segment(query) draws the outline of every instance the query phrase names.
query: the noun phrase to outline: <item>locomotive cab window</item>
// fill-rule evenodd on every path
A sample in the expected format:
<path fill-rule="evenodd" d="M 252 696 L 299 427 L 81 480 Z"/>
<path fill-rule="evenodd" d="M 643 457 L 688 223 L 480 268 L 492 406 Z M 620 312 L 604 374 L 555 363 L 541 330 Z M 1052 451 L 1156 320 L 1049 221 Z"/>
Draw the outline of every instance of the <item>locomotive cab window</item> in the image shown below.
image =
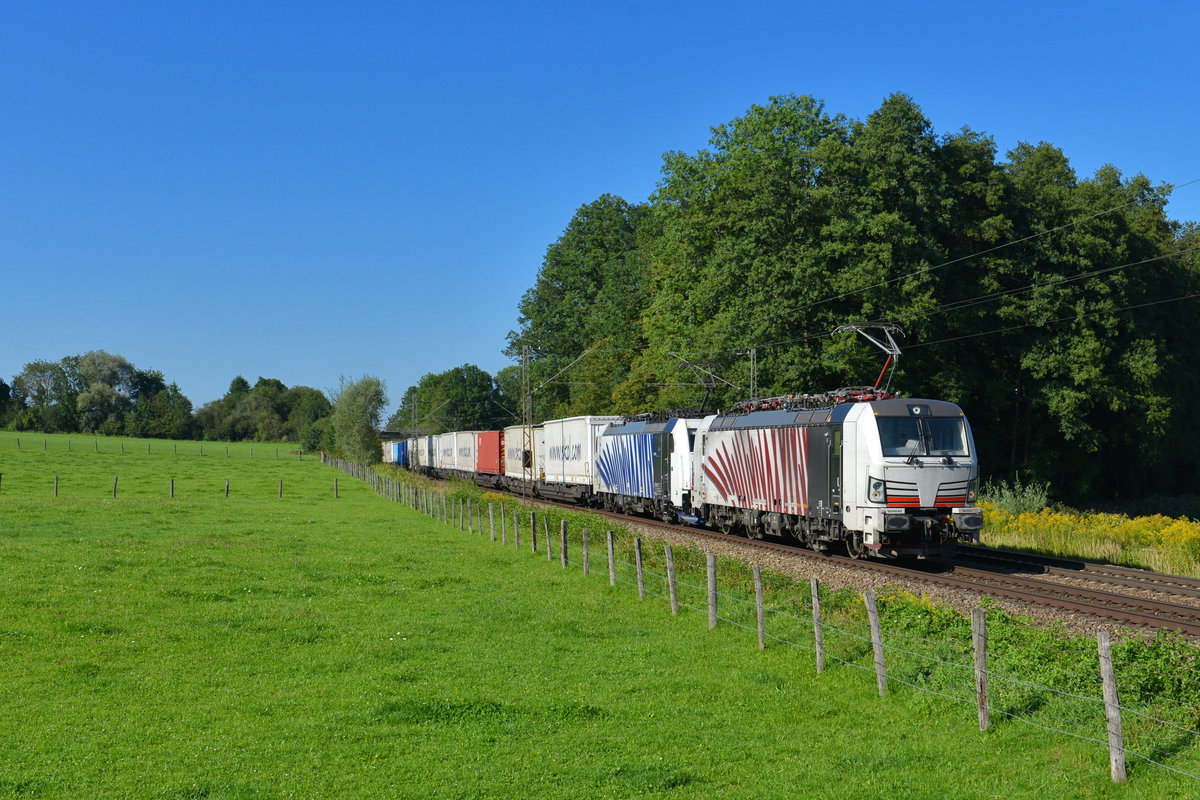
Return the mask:
<path fill-rule="evenodd" d="M 884 457 L 941 456 L 957 456 L 964 457 L 969 455 L 965 427 L 962 417 L 942 417 L 908 416 L 902 417 L 876 416 Z"/>

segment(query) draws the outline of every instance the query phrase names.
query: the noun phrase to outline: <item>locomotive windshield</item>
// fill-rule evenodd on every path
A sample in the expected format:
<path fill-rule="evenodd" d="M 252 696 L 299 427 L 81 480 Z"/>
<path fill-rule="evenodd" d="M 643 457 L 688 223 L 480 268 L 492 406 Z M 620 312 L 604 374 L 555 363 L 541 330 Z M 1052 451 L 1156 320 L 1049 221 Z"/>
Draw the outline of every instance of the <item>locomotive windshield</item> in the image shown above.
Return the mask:
<path fill-rule="evenodd" d="M 964 421 L 959 417 L 876 416 L 884 457 L 940 456 L 959 456 L 964 457 L 969 455 Z"/>

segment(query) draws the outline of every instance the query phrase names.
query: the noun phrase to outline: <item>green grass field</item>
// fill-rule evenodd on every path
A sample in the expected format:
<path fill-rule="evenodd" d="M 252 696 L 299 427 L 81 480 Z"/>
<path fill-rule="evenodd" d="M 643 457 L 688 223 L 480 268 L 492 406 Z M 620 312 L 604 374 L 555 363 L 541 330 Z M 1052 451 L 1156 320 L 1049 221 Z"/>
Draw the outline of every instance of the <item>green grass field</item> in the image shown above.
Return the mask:
<path fill-rule="evenodd" d="M 609 588 L 597 536 L 591 578 L 530 553 L 525 529 L 522 551 L 460 532 L 378 496 L 362 482 L 273 446 L 213 444 L 150 442 L 71 437 L 20 436 L 0 432 L 0 796 L 200 798 L 367 797 L 747 797 L 882 798 L 1097 797 L 1152 798 L 1196 796 L 1197 783 L 1132 759 L 1127 785 L 1110 783 L 1104 747 L 1000 719 L 980 734 L 973 707 L 897 686 L 879 699 L 873 675 L 834 663 L 818 677 L 809 651 L 773 644 L 760 653 L 754 633 L 728 624 L 709 632 L 705 615 L 687 609 L 674 619 L 660 599 L 641 601 L 627 585 Z"/>

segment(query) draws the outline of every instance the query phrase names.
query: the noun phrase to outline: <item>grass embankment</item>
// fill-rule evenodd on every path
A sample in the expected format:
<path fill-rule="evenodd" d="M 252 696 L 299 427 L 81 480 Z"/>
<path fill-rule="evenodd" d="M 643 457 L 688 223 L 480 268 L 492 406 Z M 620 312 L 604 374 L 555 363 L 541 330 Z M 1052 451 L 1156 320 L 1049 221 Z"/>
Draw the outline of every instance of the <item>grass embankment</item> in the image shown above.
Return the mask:
<path fill-rule="evenodd" d="M 1046 508 L 1036 511 L 1011 512 L 989 503 L 983 503 L 986 523 L 981 542 L 989 546 L 1024 550 L 1072 558 L 1138 567 L 1176 574 L 1200 577 L 1200 523 L 1186 518 L 1174 518 L 1162 515 L 1130 517 L 1124 514 L 1068 511 Z"/>
<path fill-rule="evenodd" d="M 897 686 L 881 700 L 871 675 L 832 661 L 826 674 L 815 675 L 812 653 L 776 643 L 759 653 L 752 632 L 724 624 L 710 633 L 703 613 L 686 610 L 672 619 L 658 598 L 641 602 L 629 586 L 608 587 L 597 536 L 591 578 L 529 553 L 508 548 L 457 531 L 376 496 L 365 484 L 340 476 L 340 499 L 333 499 L 333 471 L 311 460 L 273 459 L 274 448 L 225 445 L 199 445 L 143 444 L 101 439 L 98 455 L 91 440 L 49 436 L 45 451 L 0 433 L 0 796 L 39 797 L 668 797 L 1182 797 L 1194 794 L 1195 783 L 1133 761 L 1129 785 L 1110 784 L 1104 747 L 1003 720 L 981 735 L 972 707 Z M 895 598 L 888 631 L 933 636 L 940 611 Z M 829 621 L 859 631 L 859 611 L 850 596 L 829 598 Z M 725 593 L 744 590 L 745 574 L 730 569 Z M 861 641 L 836 652 L 868 663 Z M 54 474 L 60 475 L 60 497 L 51 497 Z M 789 590 L 770 578 L 777 599 Z"/>

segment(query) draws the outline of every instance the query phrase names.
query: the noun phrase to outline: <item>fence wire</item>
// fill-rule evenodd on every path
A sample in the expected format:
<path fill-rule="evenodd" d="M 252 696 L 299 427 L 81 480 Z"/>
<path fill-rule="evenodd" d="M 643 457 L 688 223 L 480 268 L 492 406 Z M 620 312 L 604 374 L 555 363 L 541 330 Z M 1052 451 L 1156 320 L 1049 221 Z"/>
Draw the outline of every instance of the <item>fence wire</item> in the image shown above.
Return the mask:
<path fill-rule="evenodd" d="M 1016 677 L 1012 672 L 1055 672 L 1063 684 L 1099 686 L 1099 674 L 1061 665 L 1062 661 L 1038 663 L 1006 653 L 988 653 L 988 667 L 984 671 L 991 685 L 987 709 L 1003 717 L 1042 730 L 1108 747 L 1108 742 L 1093 731 L 1104 730 L 1103 699 Z M 921 693 L 967 705 L 977 705 L 973 682 L 974 664 L 952 660 L 946 651 L 964 657 L 972 652 L 970 640 L 932 639 L 905 630 L 885 629 L 883 647 L 887 679 Z M 1145 689 L 1131 689 L 1128 693 L 1164 704 L 1163 710 L 1118 706 L 1126 722 L 1124 754 L 1200 783 L 1200 762 L 1190 756 L 1200 745 L 1200 708 L 1186 707 Z M 872 639 L 868 636 L 822 617 L 821 629 L 826 639 L 823 653 L 826 660 L 874 675 Z M 764 604 L 764 640 L 816 654 L 817 650 L 811 618 Z M 717 621 L 741 630 L 758 632 L 756 601 L 726 589 L 717 589 Z M 335 466 L 350 475 L 376 485 L 377 492 L 424 516 L 420 493 L 405 497 L 399 486 L 376 482 L 369 470 L 347 464 Z M 708 615 L 708 586 L 693 583 L 677 573 L 675 584 L 679 609 Z M 667 601 L 670 577 L 642 564 L 642 590 L 646 596 Z M 589 542 L 589 571 L 607 578 L 608 568 L 606 538 L 599 535 Z M 614 554 L 615 583 L 637 588 L 637 564 Z M 547 547 L 553 548 L 553 561 L 561 561 L 560 538 L 538 530 L 539 558 Z M 1183 675 L 1172 676 L 1171 681 L 1200 687 L 1200 682 Z M 569 540 L 568 555 L 583 548 L 579 534 Z M 458 521 L 447 498 L 446 524 L 456 526 Z M 569 557 L 566 565 L 582 570 L 581 556 Z M 942 680 L 942 673 L 960 675 L 971 673 L 970 683 L 962 678 Z M 780 626 L 794 628 L 801 637 L 771 630 Z M 433 499 L 437 492 L 428 491 L 436 510 L 432 518 L 440 518 L 440 506 Z M 1172 762 L 1188 766 L 1191 771 L 1164 763 L 1164 751 Z M 617 549 L 630 548 L 626 541 L 613 540 Z M 488 536 L 479 518 L 477 535 Z M 1054 705 L 1038 698 L 1046 696 L 1057 698 Z M 755 618 L 751 625 L 740 620 L 749 614 Z M 1154 744 L 1164 736 L 1175 737 L 1172 741 Z M 959 695 L 945 685 L 963 688 Z M 1159 716 L 1177 716 L 1181 723 Z M 920 652 L 922 644 L 934 652 Z M 905 646 L 894 643 L 899 638 Z"/>

